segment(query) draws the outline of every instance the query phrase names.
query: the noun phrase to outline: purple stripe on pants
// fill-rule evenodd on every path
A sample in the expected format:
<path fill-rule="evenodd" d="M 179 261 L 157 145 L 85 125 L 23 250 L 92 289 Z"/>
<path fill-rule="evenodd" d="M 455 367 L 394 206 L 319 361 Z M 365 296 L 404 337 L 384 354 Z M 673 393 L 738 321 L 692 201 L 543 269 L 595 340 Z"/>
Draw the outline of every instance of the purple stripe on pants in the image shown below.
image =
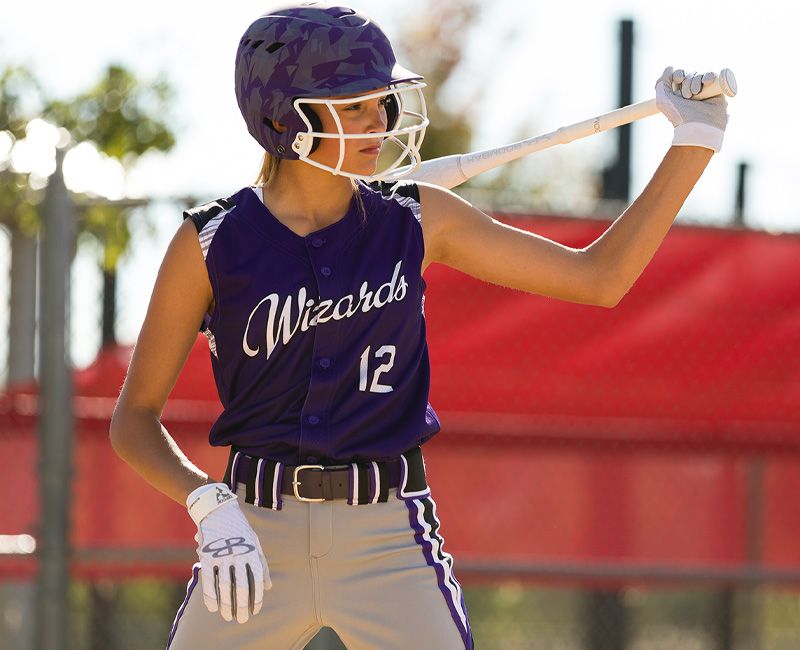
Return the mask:
<path fill-rule="evenodd" d="M 200 563 L 198 562 L 192 566 L 192 577 L 187 586 L 187 591 L 186 596 L 181 606 L 176 614 L 168 639 L 166 649 L 168 650 L 176 633 L 178 624 L 189 601 L 193 590 L 197 584 L 199 579 Z"/>
<path fill-rule="evenodd" d="M 431 498 L 406 500 L 409 513 L 409 519 L 411 526 L 415 532 L 415 539 L 418 545 L 422 548 L 427 564 L 435 569 L 438 585 L 446 601 L 452 617 L 462 637 L 466 650 L 473 650 L 473 642 L 462 591 L 460 585 L 452 574 L 452 558 L 442 550 L 444 541 L 437 533 L 439 523 L 435 513 L 435 505 Z M 430 513 L 431 521 L 426 517 L 426 504 L 430 505 Z M 429 529 L 420 523 L 420 513 Z M 434 542 L 437 547 L 437 552 L 434 556 Z M 455 595 L 450 587 L 456 591 Z"/>

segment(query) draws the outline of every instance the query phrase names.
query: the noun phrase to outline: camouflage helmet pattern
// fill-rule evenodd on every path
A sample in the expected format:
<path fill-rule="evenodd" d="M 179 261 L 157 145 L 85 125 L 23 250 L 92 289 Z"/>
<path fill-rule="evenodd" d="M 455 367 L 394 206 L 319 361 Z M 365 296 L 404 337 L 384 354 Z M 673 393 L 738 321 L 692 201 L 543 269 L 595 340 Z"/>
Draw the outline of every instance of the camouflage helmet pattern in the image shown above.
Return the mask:
<path fill-rule="evenodd" d="M 237 101 L 250 133 L 267 152 L 279 158 L 296 159 L 302 157 L 291 148 L 298 133 L 307 131 L 308 127 L 295 108 L 294 100 L 298 98 L 317 98 L 360 93 L 399 83 L 420 80 L 421 76 L 398 65 L 389 40 L 377 24 L 367 17 L 347 7 L 333 6 L 323 2 L 304 2 L 278 6 L 260 17 L 249 26 L 239 42 L 235 68 Z M 272 119 L 287 127 L 285 133 L 278 133 L 272 125 Z"/>

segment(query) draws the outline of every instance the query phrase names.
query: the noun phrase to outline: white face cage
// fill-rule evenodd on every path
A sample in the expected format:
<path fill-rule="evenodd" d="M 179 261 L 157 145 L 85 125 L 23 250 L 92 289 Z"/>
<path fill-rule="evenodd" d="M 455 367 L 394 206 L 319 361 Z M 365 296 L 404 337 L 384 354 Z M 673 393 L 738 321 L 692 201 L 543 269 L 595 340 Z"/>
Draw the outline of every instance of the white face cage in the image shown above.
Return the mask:
<path fill-rule="evenodd" d="M 327 99 L 299 98 L 294 101 L 294 107 L 307 127 L 307 131 L 298 133 L 291 147 L 304 162 L 334 174 L 369 182 L 382 180 L 391 173 L 393 180 L 414 171 L 421 163 L 419 149 L 423 141 L 425 130 L 429 123 L 422 89 L 427 85 L 423 82 L 413 81 L 390 86 L 384 90 L 342 99 Z M 397 128 L 384 132 L 362 133 L 344 133 L 340 119 L 334 107 L 338 105 L 348 105 L 393 94 L 397 101 L 398 111 Z M 389 141 L 400 148 L 400 154 L 385 168 L 370 175 L 350 173 L 342 170 L 345 154 L 345 146 L 346 140 L 367 139 Z M 309 158 L 314 138 L 339 139 L 339 157 L 336 166 L 325 165 Z M 311 122 L 301 109 L 302 104 L 326 106 L 337 128 L 336 133 L 326 133 L 314 131 Z M 409 110 L 403 98 L 404 93 L 415 96 L 420 106 L 419 112 Z M 410 163 L 399 172 L 394 172 L 407 158 Z M 404 121 L 411 123 L 403 126 Z"/>

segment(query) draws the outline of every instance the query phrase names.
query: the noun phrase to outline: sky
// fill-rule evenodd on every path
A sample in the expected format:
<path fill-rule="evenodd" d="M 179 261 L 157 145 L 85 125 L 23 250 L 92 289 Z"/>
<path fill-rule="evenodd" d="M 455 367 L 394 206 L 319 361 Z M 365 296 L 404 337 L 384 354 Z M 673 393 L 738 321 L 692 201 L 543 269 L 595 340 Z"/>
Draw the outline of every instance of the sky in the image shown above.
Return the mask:
<path fill-rule="evenodd" d="M 572 2 L 495 0 L 485 3 L 462 64 L 446 90 L 455 107 L 469 103 L 476 127 L 475 148 L 495 146 L 524 135 L 533 136 L 616 108 L 619 20 L 629 17 L 635 21 L 634 102 L 654 97 L 653 85 L 665 66 L 718 71 L 726 66 L 736 73 L 740 93 L 729 104 L 730 120 L 722 152 L 715 156 L 678 219 L 724 225 L 733 211 L 737 164 L 745 160 L 750 166 L 746 212 L 748 226 L 777 232 L 800 230 L 800 214 L 795 193 L 800 169 L 800 137 L 792 126 L 800 99 L 800 84 L 795 83 L 788 62 L 800 59 L 796 28 L 800 21 L 800 4 L 769 0 L 760 2 L 677 0 L 659 3 L 627 0 Z M 134 245 L 120 267 L 118 337 L 123 344 L 136 341 L 162 254 L 181 219 L 179 207 L 165 200 L 169 197 L 192 195 L 203 201 L 230 194 L 254 180 L 261 152 L 244 127 L 233 93 L 233 59 L 239 36 L 269 4 L 251 1 L 172 3 L 143 0 L 132 6 L 87 0 L 4 3 L 3 23 L 14 27 L 0 32 L 0 64 L 27 64 L 52 96 L 67 97 L 92 85 L 110 62 L 121 62 L 145 80 L 165 74 L 178 92 L 169 117 L 179 140 L 171 154 L 146 155 L 123 182 L 108 165 L 87 159 L 90 177 L 73 169 L 73 183 L 96 184 L 96 192 L 164 198 L 148 210 L 149 228 L 142 215 L 133 219 Z M 610 134 L 603 134 L 538 154 L 517 163 L 522 171 L 547 179 L 561 194 L 552 201 L 557 209 L 580 210 L 590 172 L 609 159 L 615 142 Z M 73 264 L 72 357 L 78 367 L 90 363 L 99 345 L 99 294 L 101 282 L 92 251 L 84 249 Z M 670 144 L 672 126 L 660 114 L 638 122 L 633 129 L 632 194 L 641 192 Z M 397 36 L 407 21 L 417 21 L 429 0 L 357 0 L 348 4 L 372 16 L 392 38 Z M 0 232 L 0 301 L 6 305 L 9 250 L 5 235 Z M 0 337 L 0 384 L 6 360 L 5 337 Z M 0 328 L 7 328 L 7 310 L 0 310 Z"/>

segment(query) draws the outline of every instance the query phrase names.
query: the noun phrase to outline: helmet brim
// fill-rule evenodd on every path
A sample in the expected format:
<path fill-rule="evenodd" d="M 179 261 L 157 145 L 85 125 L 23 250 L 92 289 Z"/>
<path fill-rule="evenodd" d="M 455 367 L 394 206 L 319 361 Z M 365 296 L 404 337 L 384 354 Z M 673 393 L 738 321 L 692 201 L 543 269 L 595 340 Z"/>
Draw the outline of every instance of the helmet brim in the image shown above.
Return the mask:
<path fill-rule="evenodd" d="M 396 63 L 393 68 L 391 74 L 391 79 L 390 83 L 400 83 L 414 81 L 419 81 L 424 79 L 423 76 L 413 72 Z"/>

